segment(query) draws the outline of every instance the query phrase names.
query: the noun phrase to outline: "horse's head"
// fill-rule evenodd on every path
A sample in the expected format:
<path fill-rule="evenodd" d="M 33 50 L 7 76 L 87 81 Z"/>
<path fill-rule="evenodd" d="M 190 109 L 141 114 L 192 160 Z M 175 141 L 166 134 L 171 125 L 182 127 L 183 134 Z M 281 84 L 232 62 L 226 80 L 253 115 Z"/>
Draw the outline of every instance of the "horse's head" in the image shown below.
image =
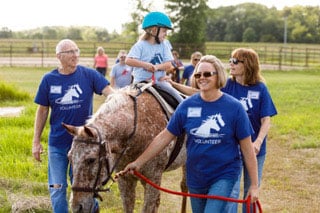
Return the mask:
<path fill-rule="evenodd" d="M 79 213 L 91 213 L 94 207 L 94 198 L 97 197 L 101 198 L 97 192 L 106 190 L 101 189 L 106 183 L 110 177 L 108 159 L 109 156 L 106 145 L 102 138 L 101 134 L 97 128 L 92 126 L 86 126 L 76 127 L 69 125 L 63 124 L 67 131 L 74 136 L 72 147 L 68 155 L 70 161 L 72 165 L 73 176 L 72 191 L 71 199 L 70 199 L 72 211 Z"/>

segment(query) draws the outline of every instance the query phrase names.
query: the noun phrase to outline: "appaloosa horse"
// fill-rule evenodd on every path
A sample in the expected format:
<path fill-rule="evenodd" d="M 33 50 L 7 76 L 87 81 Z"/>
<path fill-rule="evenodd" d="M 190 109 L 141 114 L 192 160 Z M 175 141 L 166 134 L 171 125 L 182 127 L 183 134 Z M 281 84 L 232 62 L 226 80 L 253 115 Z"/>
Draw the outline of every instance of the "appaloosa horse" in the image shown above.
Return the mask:
<path fill-rule="evenodd" d="M 72 164 L 73 170 L 73 174 L 72 195 L 70 200 L 72 211 L 78 213 L 91 213 L 94 206 L 94 197 L 99 197 L 99 191 L 103 191 L 102 187 L 111 177 L 111 173 L 120 171 L 130 162 L 134 161 L 146 148 L 151 141 L 161 130 L 165 128 L 168 120 L 161 106 L 154 96 L 149 93 L 130 88 L 130 89 L 119 90 L 109 96 L 94 115 L 87 122 L 84 126 L 77 127 L 64 124 L 69 133 L 74 135 L 73 145 L 69 153 L 69 158 Z M 140 172 L 145 176 L 155 183 L 160 185 L 162 176 L 168 162 L 169 156 L 174 146 L 174 140 L 168 147 L 152 160 L 144 165 Z M 134 213 L 135 191 L 138 179 L 132 175 L 121 176 L 118 180 L 118 185 L 121 195 L 123 207 L 125 213 Z M 160 192 L 142 181 L 144 189 L 144 200 L 142 213 L 153 213 L 157 212 L 160 202 Z M 185 145 L 182 148 L 174 162 L 169 166 L 168 171 L 181 167 L 184 168 L 186 157 Z M 182 191 L 186 192 L 185 177 L 182 177 L 181 187 Z M 181 211 L 185 211 L 185 200 Z"/>

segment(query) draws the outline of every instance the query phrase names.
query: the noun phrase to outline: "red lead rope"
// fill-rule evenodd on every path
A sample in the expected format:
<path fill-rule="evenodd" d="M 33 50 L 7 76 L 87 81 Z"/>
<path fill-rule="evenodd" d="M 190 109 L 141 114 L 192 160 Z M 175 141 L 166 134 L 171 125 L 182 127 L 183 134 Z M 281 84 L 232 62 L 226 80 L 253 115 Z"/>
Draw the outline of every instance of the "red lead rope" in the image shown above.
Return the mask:
<path fill-rule="evenodd" d="M 137 171 L 134 170 L 134 175 L 135 175 L 153 187 L 164 192 L 172 194 L 179 195 L 187 197 L 202 198 L 210 199 L 214 199 L 232 202 L 243 203 L 245 203 L 247 207 L 247 213 L 250 213 L 250 206 L 251 200 L 250 195 L 246 200 L 242 200 L 231 198 L 220 196 L 212 195 L 196 194 L 180 192 L 174 191 L 160 187 L 160 186 L 152 182 L 147 178 Z M 256 212 L 256 205 L 258 208 L 260 213 L 262 213 L 262 209 L 259 200 L 252 204 L 254 205 L 253 212 L 254 213 Z"/>

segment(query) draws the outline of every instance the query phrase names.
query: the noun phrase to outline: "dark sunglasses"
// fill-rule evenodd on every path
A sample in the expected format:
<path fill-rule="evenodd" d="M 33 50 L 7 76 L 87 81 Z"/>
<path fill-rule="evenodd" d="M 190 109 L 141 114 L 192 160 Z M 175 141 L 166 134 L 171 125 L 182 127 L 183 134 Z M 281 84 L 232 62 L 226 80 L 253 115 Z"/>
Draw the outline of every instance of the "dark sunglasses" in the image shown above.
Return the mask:
<path fill-rule="evenodd" d="M 192 59 L 195 61 L 200 61 L 200 59 L 196 58 Z"/>
<path fill-rule="evenodd" d="M 213 71 L 211 72 L 203 72 L 195 73 L 194 76 L 197 80 L 198 79 L 202 76 L 206 78 L 209 77 L 210 77 L 217 74 L 217 72 Z"/>
<path fill-rule="evenodd" d="M 240 62 L 240 63 L 244 63 L 244 61 L 239 60 L 236 58 L 230 58 L 229 61 L 229 63 L 232 63 L 236 65 Z"/>

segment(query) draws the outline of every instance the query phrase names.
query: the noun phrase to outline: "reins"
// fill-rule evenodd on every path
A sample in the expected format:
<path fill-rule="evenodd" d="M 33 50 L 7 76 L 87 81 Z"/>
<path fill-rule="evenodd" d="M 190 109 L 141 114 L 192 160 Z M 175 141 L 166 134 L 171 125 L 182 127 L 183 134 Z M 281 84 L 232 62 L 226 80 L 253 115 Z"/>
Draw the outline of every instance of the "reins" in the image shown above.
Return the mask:
<path fill-rule="evenodd" d="M 133 170 L 134 174 L 135 175 L 139 178 L 147 183 L 153 187 L 161 191 L 171 194 L 178 195 L 186 197 L 202 198 L 207 199 L 214 199 L 232 202 L 242 203 L 246 203 L 245 204 L 247 208 L 247 213 L 251 213 L 250 212 L 251 197 L 250 196 L 245 200 L 238 199 L 220 196 L 214 195 L 195 194 L 191 193 L 180 192 L 174 191 L 167 189 L 163 188 L 160 186 L 154 183 L 150 180 L 137 171 L 135 169 L 134 171 Z M 260 213 L 262 213 L 262 208 L 260 203 L 258 199 L 255 203 L 253 203 L 254 208 L 253 209 L 253 213 L 256 213 L 256 205 L 258 208 Z"/>

